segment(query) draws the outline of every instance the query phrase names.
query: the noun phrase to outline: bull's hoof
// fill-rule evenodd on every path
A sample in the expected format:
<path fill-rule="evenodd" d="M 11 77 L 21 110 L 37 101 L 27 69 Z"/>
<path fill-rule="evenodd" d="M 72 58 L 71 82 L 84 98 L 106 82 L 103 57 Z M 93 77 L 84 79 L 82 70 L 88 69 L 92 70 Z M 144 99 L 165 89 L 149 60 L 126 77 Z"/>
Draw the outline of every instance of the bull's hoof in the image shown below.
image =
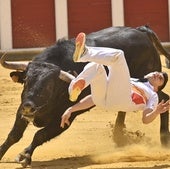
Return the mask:
<path fill-rule="evenodd" d="M 170 148 L 170 133 L 168 132 L 166 133 L 161 133 L 160 137 L 161 143 L 163 147 L 167 147 Z"/>
<path fill-rule="evenodd" d="M 120 147 L 125 146 L 125 142 L 126 142 L 124 137 L 123 132 L 126 127 L 125 128 L 125 124 L 121 124 L 121 125 L 116 124 L 114 127 L 114 125 L 110 125 L 112 128 L 113 135 L 112 136 L 113 140 L 116 144 L 119 148 Z"/>
<path fill-rule="evenodd" d="M 23 168 L 25 168 L 29 165 L 31 165 L 31 158 L 30 154 L 21 153 L 16 157 L 15 161 L 20 164 L 21 164 Z"/>
<path fill-rule="evenodd" d="M 145 134 L 138 130 L 136 131 L 128 131 L 125 127 L 125 126 L 121 125 L 123 126 L 114 125 L 116 126 L 111 126 L 113 127 L 112 131 L 113 133 L 112 137 L 114 142 L 118 147 L 122 147 L 127 145 L 136 144 L 144 142 L 148 142 L 149 144 L 150 140 L 150 139 L 145 136 Z"/>

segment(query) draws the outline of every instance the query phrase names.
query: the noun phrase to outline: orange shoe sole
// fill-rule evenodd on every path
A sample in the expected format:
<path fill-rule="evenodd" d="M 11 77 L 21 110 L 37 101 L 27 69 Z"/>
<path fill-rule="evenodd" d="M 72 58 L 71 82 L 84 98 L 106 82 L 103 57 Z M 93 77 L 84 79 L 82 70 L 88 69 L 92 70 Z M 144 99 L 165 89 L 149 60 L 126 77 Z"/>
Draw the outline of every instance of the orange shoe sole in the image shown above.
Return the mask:
<path fill-rule="evenodd" d="M 79 60 L 84 51 L 85 45 L 85 41 L 86 37 L 85 33 L 82 32 L 78 34 L 76 38 L 75 43 L 76 47 L 75 45 L 75 51 L 73 55 L 73 61 L 76 62 Z"/>
<path fill-rule="evenodd" d="M 70 101 L 76 101 L 78 97 L 84 88 L 85 86 L 85 80 L 83 79 L 79 79 L 79 80 L 75 82 L 73 86 L 71 91 L 70 92 L 70 96 L 69 97 Z"/>

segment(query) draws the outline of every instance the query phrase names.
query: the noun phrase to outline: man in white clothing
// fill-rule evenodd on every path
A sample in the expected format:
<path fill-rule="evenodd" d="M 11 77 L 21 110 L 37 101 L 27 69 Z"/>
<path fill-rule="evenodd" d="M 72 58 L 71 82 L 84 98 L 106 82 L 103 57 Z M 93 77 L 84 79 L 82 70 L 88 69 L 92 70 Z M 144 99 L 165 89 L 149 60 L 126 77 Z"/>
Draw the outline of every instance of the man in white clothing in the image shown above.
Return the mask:
<path fill-rule="evenodd" d="M 166 84 L 168 80 L 167 74 L 162 72 L 152 72 L 145 76 L 146 82 L 140 82 L 135 79 L 130 78 L 129 70 L 122 50 L 115 49 L 102 47 L 89 47 L 85 46 L 85 33 L 79 33 L 76 39 L 76 48 L 72 59 L 76 62 L 91 62 L 86 65 L 84 69 L 76 78 L 71 81 L 69 88 L 69 96 L 71 101 L 76 101 L 79 95 L 83 89 L 90 85 L 91 89 L 91 94 L 87 96 L 81 100 L 76 104 L 66 110 L 62 117 L 61 126 L 63 128 L 65 124 L 69 125 L 69 119 L 72 113 L 76 111 L 89 108 L 95 105 L 103 108 L 109 110 L 120 111 L 132 111 L 143 110 L 143 118 L 142 116 L 143 123 L 150 123 L 155 119 L 158 114 L 166 112 L 170 107 L 170 103 L 169 99 L 167 102 L 161 101 L 158 105 L 158 97 L 156 92 L 163 89 Z M 104 66 L 107 66 L 109 73 L 107 74 L 105 70 Z"/>

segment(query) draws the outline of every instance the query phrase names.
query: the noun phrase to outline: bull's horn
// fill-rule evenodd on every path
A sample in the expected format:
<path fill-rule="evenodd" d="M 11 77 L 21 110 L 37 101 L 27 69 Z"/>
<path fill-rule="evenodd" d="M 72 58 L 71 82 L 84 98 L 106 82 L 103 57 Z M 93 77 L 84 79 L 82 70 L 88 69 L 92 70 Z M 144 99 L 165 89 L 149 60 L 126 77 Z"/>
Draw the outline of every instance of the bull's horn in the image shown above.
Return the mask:
<path fill-rule="evenodd" d="M 70 83 L 75 77 L 69 73 L 61 70 L 59 76 L 60 79 L 68 83 Z"/>
<path fill-rule="evenodd" d="M 1 57 L 0 62 L 3 67 L 8 69 L 19 70 L 25 70 L 28 64 L 29 63 L 23 62 L 22 63 L 16 62 L 8 62 L 6 61 L 7 53 L 4 53 Z"/>

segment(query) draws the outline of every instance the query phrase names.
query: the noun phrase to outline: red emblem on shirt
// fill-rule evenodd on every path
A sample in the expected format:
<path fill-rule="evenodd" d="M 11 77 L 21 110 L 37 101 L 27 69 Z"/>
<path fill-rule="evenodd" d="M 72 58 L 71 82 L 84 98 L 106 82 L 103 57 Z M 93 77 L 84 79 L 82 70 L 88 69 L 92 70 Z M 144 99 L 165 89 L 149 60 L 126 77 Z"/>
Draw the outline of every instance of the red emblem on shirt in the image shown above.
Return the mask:
<path fill-rule="evenodd" d="M 132 92 L 133 90 L 132 97 L 132 101 L 136 104 L 146 104 L 147 100 L 147 96 L 146 98 L 144 91 L 140 88 L 134 85 L 132 85 Z"/>
<path fill-rule="evenodd" d="M 132 101 L 136 104 L 145 104 L 144 99 L 142 96 L 134 92 L 132 94 Z"/>

